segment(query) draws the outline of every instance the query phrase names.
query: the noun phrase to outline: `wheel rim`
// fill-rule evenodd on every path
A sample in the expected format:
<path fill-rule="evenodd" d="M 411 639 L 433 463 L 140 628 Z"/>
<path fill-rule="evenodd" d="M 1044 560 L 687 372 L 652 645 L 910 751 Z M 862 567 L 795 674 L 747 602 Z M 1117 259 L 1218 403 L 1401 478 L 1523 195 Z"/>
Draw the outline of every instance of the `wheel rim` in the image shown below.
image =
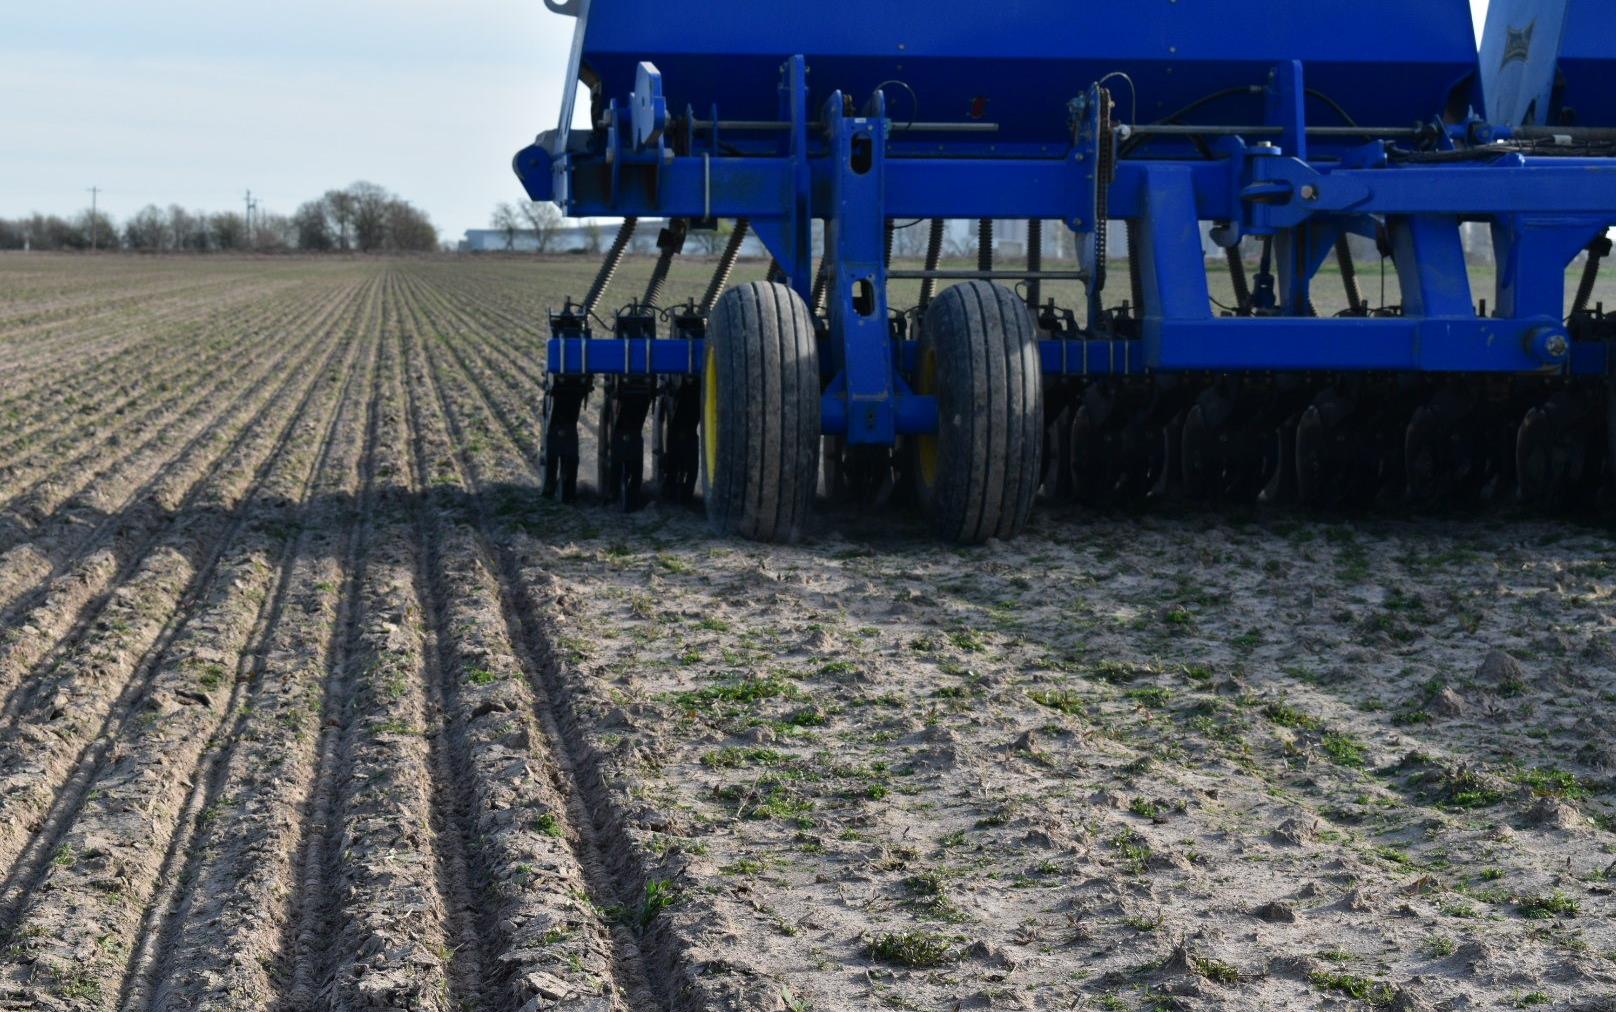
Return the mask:
<path fill-rule="evenodd" d="M 920 480 L 925 489 L 930 490 L 936 486 L 939 468 L 939 437 L 937 433 L 916 436 L 916 454 Z M 915 384 L 916 393 L 923 396 L 934 396 L 936 391 L 937 357 L 934 349 L 928 347 L 922 355 L 917 372 Z M 939 415 L 939 428 L 942 423 Z"/>
<path fill-rule="evenodd" d="M 703 379 L 702 419 L 703 449 L 707 473 L 710 482 L 717 474 L 718 464 L 718 433 L 719 429 L 718 390 L 718 368 L 717 353 L 710 341 L 705 356 Z"/>

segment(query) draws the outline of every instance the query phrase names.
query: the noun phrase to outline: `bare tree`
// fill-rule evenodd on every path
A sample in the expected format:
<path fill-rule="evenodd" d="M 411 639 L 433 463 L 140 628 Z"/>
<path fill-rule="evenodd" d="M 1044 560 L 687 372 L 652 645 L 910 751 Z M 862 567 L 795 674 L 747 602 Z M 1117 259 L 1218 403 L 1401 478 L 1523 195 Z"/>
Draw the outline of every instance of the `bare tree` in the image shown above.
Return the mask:
<path fill-rule="evenodd" d="M 356 214 L 356 201 L 349 192 L 341 190 L 333 190 L 327 192 L 323 199 L 329 219 L 335 231 L 337 248 L 346 252 L 350 247 L 349 231 L 353 224 Z"/>
<path fill-rule="evenodd" d="M 924 256 L 927 251 L 930 233 L 930 219 L 923 219 L 913 222 L 899 222 L 894 234 L 893 253 L 894 258 L 915 259 Z"/>
<path fill-rule="evenodd" d="M 384 188 L 372 183 L 362 181 L 352 184 L 347 191 L 353 203 L 355 243 L 361 252 L 374 252 L 385 248 L 388 236 L 389 205 L 393 198 Z"/>
<path fill-rule="evenodd" d="M 166 228 L 173 249 L 183 251 L 201 251 L 207 249 L 207 237 L 204 216 L 198 213 L 193 213 L 176 204 L 168 207 Z"/>
<path fill-rule="evenodd" d="M 536 252 L 541 254 L 549 252 L 556 233 L 562 222 L 561 211 L 552 202 L 525 200 L 516 205 L 521 217 L 533 234 L 536 244 Z"/>
<path fill-rule="evenodd" d="M 587 251 L 591 253 L 601 253 L 603 248 L 603 234 L 602 229 L 598 221 L 591 219 L 585 223 L 585 232 L 587 240 Z"/>
<path fill-rule="evenodd" d="M 253 249 L 265 252 L 280 252 L 296 246 L 297 232 L 292 219 L 282 214 L 265 211 L 254 215 L 250 244 Z"/>
<path fill-rule="evenodd" d="M 405 201 L 394 198 L 387 202 L 387 234 L 385 245 L 388 250 L 407 252 L 430 252 L 438 248 L 438 232 L 427 214 Z"/>
<path fill-rule="evenodd" d="M 159 252 L 173 248 L 173 242 L 164 213 L 154 205 L 148 205 L 135 214 L 124 226 L 124 242 L 128 248 L 143 252 Z"/>
<path fill-rule="evenodd" d="M 509 252 L 514 250 L 516 238 L 521 229 L 522 222 L 515 207 L 509 203 L 503 202 L 497 205 L 491 217 L 490 224 L 492 228 L 502 233 L 505 241 L 505 250 Z"/>
<path fill-rule="evenodd" d="M 104 212 L 86 210 L 79 217 L 77 225 L 81 238 L 71 248 L 85 248 L 116 249 L 118 242 L 118 231 L 111 217 Z"/>
<path fill-rule="evenodd" d="M 293 217 L 292 223 L 296 238 L 296 246 L 301 250 L 313 252 L 325 252 L 334 248 L 336 244 L 328 219 L 328 206 L 325 200 L 313 200 L 302 205 Z"/>
<path fill-rule="evenodd" d="M 248 240 L 246 221 L 242 214 L 233 211 L 212 214 L 208 218 L 208 229 L 213 247 L 220 250 L 237 251 L 246 248 Z"/>

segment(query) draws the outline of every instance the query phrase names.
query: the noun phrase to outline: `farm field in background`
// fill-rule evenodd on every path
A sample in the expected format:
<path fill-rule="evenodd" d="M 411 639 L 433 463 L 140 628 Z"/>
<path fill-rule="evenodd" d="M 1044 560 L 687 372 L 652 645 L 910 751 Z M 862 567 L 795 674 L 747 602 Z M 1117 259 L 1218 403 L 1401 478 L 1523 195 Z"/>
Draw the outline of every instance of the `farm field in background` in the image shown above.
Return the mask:
<path fill-rule="evenodd" d="M 656 505 L 632 515 L 537 496 L 538 422 L 547 310 L 589 287 L 595 259 L 74 258 L 0 257 L 0 1009 L 844 1010 L 883 1009 L 1616 1009 L 1616 533 L 1607 525 L 1488 512 L 1413 520 L 1244 509 L 1103 514 L 1042 502 L 1021 541 L 963 550 L 939 545 L 906 513 L 822 512 L 801 546 L 769 547 L 713 538 L 699 512 Z M 677 298 L 700 295 L 710 266 L 689 258 L 672 275 Z M 649 263 L 631 262 L 606 306 L 643 289 Z"/>

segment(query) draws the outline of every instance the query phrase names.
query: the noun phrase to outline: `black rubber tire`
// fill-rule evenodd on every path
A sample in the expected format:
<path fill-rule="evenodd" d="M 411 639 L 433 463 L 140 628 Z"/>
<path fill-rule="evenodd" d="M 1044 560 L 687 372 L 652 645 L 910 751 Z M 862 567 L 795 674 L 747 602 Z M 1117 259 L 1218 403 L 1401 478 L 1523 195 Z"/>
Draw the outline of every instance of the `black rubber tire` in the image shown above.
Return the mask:
<path fill-rule="evenodd" d="M 1024 301 L 1006 287 L 974 280 L 948 289 L 928 307 L 919 352 L 923 375 L 916 382 L 938 398 L 940 427 L 935 444 L 935 466 L 930 477 L 919 460 L 913 464 L 917 492 L 940 538 L 966 545 L 1015 538 L 1024 528 L 1043 477 L 1041 464 L 1045 426 L 1042 377 L 1035 327 Z M 924 440 L 917 440 L 917 454 L 930 453 Z"/>
<path fill-rule="evenodd" d="M 713 389 L 704 381 L 704 396 L 717 392 L 715 437 L 704 431 L 702 447 L 704 496 L 710 525 L 721 534 L 772 543 L 791 543 L 800 538 L 806 525 L 818 485 L 821 430 L 820 378 L 814 323 L 802 298 L 787 285 L 760 282 L 734 287 L 721 298 L 713 311 L 708 340 L 715 374 Z M 704 409 L 704 430 L 710 414 Z"/>

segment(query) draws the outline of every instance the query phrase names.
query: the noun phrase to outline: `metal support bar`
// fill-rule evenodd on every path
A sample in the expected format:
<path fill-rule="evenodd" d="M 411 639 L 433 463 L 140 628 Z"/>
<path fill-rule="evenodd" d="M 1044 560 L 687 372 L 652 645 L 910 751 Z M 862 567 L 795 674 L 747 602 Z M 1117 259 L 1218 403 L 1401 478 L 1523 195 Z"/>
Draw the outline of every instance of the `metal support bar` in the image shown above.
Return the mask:
<path fill-rule="evenodd" d="M 999 132 L 1000 124 L 988 122 L 915 122 L 891 124 L 890 131 L 895 134 L 920 133 L 976 134 L 993 134 Z M 767 120 L 707 120 L 695 119 L 691 121 L 691 128 L 697 132 L 714 130 L 744 132 L 785 132 L 791 130 L 791 124 L 785 121 Z"/>
<path fill-rule="evenodd" d="M 1616 358 L 1608 342 L 1577 342 L 1561 365 L 1546 365 L 1532 349 L 1529 338 L 1539 329 L 1555 326 L 1554 320 L 1498 320 L 1468 316 L 1461 318 L 1210 318 L 1166 324 L 1158 351 L 1137 340 L 1045 339 L 1038 346 L 1045 375 L 1082 376 L 1123 376 L 1162 373 L 1251 371 L 1276 372 L 1377 372 L 1607 375 Z M 564 376 L 698 375 L 703 366 L 706 342 L 698 339 L 551 338 L 547 346 L 547 371 Z M 899 358 L 913 343 L 896 344 L 888 340 L 880 350 L 890 358 Z M 915 397 L 899 392 L 891 400 L 896 417 L 903 415 L 902 403 Z M 846 418 L 847 398 L 833 393 L 838 415 Z M 898 432 L 911 432 L 901 420 L 896 423 Z"/>
<path fill-rule="evenodd" d="M 884 97 L 879 90 L 872 95 L 862 117 L 848 116 L 842 94 L 833 92 L 824 104 L 824 118 L 829 131 L 833 169 L 828 202 L 837 212 L 826 222 L 825 257 L 831 263 L 827 286 L 831 341 L 831 366 L 842 375 L 847 411 L 846 444 L 891 446 L 898 432 L 894 399 L 897 389 L 890 344 L 886 260 L 886 224 L 887 160 Z"/>
<path fill-rule="evenodd" d="M 1169 137 L 1212 137 L 1217 136 L 1270 137 L 1283 136 L 1284 128 L 1276 126 L 1245 125 L 1141 124 L 1137 125 L 1119 125 L 1116 129 L 1118 139 L 1124 141 L 1134 137 L 1164 136 Z M 1423 131 L 1419 127 L 1351 126 L 1310 126 L 1303 131 L 1306 136 L 1326 138 L 1408 138 L 1420 136 Z"/>
<path fill-rule="evenodd" d="M 985 280 L 1002 281 L 1086 281 L 1090 275 L 1080 270 L 1039 270 L 992 269 L 986 270 L 952 269 L 926 270 L 922 269 L 896 269 L 887 273 L 890 280 L 927 280 L 950 281 Z"/>

